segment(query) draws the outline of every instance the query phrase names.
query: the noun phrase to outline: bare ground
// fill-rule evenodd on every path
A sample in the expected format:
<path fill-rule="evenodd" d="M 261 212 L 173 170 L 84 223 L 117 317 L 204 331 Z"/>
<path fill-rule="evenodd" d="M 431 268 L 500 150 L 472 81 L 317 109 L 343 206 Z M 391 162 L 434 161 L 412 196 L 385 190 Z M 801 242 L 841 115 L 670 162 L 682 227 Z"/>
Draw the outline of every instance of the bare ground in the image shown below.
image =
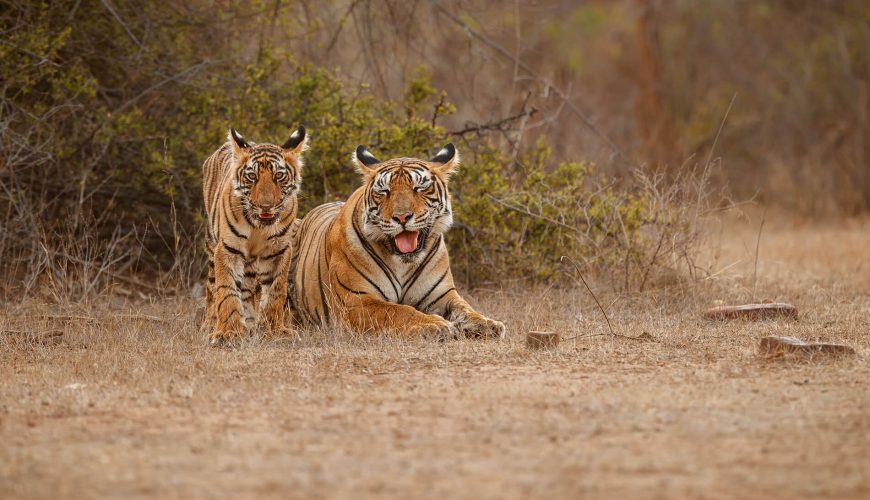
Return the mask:
<path fill-rule="evenodd" d="M 867 221 L 805 226 L 768 221 L 762 236 L 757 285 L 753 286 L 757 220 L 732 223 L 714 238 L 716 251 L 706 257 L 718 274 L 699 282 L 627 296 L 600 294 L 619 335 L 648 335 L 641 341 L 611 336 L 585 290 L 539 289 L 479 290 L 471 295 L 482 310 L 506 322 L 510 334 L 503 342 L 462 341 L 443 344 L 310 330 L 294 340 L 255 341 L 236 351 L 207 348 L 192 322 L 195 301 L 166 299 L 122 304 L 111 298 L 80 305 L 8 304 L 0 320 L 0 488 L 0 497 L 332 497 L 450 497 L 869 498 L 870 490 L 870 225 Z M 849 359 L 766 359 L 757 353 L 759 338 L 773 334 L 848 343 L 859 351 Z M 800 308 L 801 321 L 712 323 L 698 313 L 713 304 L 748 301 L 755 298 L 792 302 Z M 554 351 L 528 351 L 523 342 L 526 330 L 552 328 L 571 338 Z"/>

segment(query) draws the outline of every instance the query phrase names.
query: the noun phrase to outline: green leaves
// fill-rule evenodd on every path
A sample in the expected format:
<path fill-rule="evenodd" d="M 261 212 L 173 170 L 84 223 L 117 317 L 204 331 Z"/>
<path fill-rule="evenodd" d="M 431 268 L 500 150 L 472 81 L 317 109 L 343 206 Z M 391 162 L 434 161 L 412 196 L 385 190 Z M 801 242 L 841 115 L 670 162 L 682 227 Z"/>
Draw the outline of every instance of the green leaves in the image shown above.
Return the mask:
<path fill-rule="evenodd" d="M 27 19 L 0 14 L 0 23 L 9 43 L 0 44 L 0 92 L 13 113 L 4 139 L 4 153 L 24 143 L 32 147 L 20 158 L 0 157 L 11 178 L 34 167 L 34 157 L 40 169 L 24 194 L 49 200 L 40 214 L 47 227 L 82 226 L 68 216 L 91 211 L 112 214 L 93 231 L 111 233 L 110 223 L 127 230 L 145 228 L 141 242 L 151 263 L 171 265 L 178 233 L 201 239 L 202 207 L 201 164 L 224 141 L 231 125 L 252 141 L 281 143 L 301 123 L 311 135 L 300 199 L 300 214 L 324 202 L 345 199 L 361 183 L 350 163 L 350 153 L 361 143 L 379 157 L 412 156 L 428 158 L 447 142 L 458 142 L 463 164 L 451 182 L 457 225 L 449 237 L 456 276 L 471 282 L 510 278 L 552 279 L 559 272 L 558 259 L 562 254 L 601 268 L 620 267 L 627 258 L 642 260 L 649 247 L 643 228 L 650 219 L 647 197 L 628 189 L 617 189 L 584 161 L 554 162 L 545 140 L 514 157 L 488 140 L 484 133 L 450 135 L 441 123 L 456 111 L 445 92 L 432 85 L 430 73 L 421 66 L 407 82 L 400 99 L 379 100 L 366 83 L 354 83 L 335 70 L 298 61 L 293 51 L 269 38 L 249 37 L 250 27 L 262 28 L 262 22 L 211 24 L 212 10 L 118 6 L 117 18 L 103 9 L 84 5 L 72 14 L 59 7 L 40 6 L 25 13 Z M 293 17 L 283 17 L 274 28 L 292 30 Z M 215 16 L 232 20 L 234 11 Z"/>
<path fill-rule="evenodd" d="M 618 188 L 595 170 L 594 165 L 582 161 L 553 164 L 549 161 L 549 149 L 544 142 L 518 158 L 519 171 L 510 176 L 507 167 L 512 162 L 494 146 L 488 144 L 463 165 L 461 174 L 452 185 L 457 227 L 448 237 L 451 243 L 451 260 L 457 274 L 472 282 L 489 282 L 492 278 L 546 280 L 560 279 L 563 269 L 559 262 L 560 255 L 568 255 L 620 286 L 638 285 L 642 278 L 640 273 L 633 274 L 626 283 L 622 272 L 628 259 L 636 269 L 653 261 L 654 243 L 644 228 L 653 222 L 652 206 L 644 191 L 636 187 L 626 186 Z"/>

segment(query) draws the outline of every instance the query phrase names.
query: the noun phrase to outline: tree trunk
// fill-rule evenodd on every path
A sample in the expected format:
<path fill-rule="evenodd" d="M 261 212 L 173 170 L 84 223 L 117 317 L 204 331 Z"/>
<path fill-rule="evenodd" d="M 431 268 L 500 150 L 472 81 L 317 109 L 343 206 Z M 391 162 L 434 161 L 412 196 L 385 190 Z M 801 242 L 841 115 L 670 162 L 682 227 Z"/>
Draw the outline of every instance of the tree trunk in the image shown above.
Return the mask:
<path fill-rule="evenodd" d="M 674 122 L 673 114 L 665 98 L 664 84 L 662 76 L 662 64 L 657 21 L 655 14 L 655 7 L 652 0 L 636 0 L 640 12 L 636 24 L 636 37 L 639 60 L 638 83 L 638 94 L 636 102 L 636 118 L 643 141 L 643 160 L 664 168 L 665 172 L 673 175 L 680 161 L 680 154 Z"/>

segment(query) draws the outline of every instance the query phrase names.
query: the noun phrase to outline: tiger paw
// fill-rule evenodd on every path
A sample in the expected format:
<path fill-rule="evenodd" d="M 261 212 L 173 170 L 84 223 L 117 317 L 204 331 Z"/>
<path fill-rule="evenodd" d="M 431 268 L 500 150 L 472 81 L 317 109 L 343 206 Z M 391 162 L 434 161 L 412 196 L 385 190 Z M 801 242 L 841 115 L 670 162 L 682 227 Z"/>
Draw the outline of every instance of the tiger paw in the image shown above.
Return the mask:
<path fill-rule="evenodd" d="M 217 321 L 214 305 L 208 303 L 203 306 L 196 309 L 194 313 L 194 322 L 199 325 L 200 332 L 207 333 L 213 329 Z"/>
<path fill-rule="evenodd" d="M 271 300 L 262 313 L 262 322 L 267 332 L 273 335 L 278 335 L 286 329 L 284 300 Z"/>
<path fill-rule="evenodd" d="M 268 341 L 294 339 L 300 335 L 300 331 L 295 328 L 294 326 L 283 325 L 274 329 L 268 329 L 263 332 L 263 339 Z"/>
<path fill-rule="evenodd" d="M 213 347 L 223 347 L 234 348 L 240 345 L 243 336 L 239 334 L 231 334 L 215 331 L 208 337 L 209 345 Z"/>
<path fill-rule="evenodd" d="M 245 333 L 245 328 L 236 314 L 231 319 L 222 322 L 218 322 L 218 324 L 209 337 L 209 343 L 213 346 L 219 346 L 224 345 L 231 346 L 239 342 Z"/>
<path fill-rule="evenodd" d="M 445 341 L 446 340 L 454 340 L 460 338 L 460 332 L 453 324 L 440 318 L 429 323 L 412 326 L 406 330 L 412 337 L 420 337 L 429 340 Z"/>
<path fill-rule="evenodd" d="M 456 321 L 455 324 L 457 329 L 463 336 L 471 338 L 494 339 L 504 339 L 506 328 L 502 322 L 488 318 L 480 314 L 474 313 L 470 313 L 463 318 Z"/>

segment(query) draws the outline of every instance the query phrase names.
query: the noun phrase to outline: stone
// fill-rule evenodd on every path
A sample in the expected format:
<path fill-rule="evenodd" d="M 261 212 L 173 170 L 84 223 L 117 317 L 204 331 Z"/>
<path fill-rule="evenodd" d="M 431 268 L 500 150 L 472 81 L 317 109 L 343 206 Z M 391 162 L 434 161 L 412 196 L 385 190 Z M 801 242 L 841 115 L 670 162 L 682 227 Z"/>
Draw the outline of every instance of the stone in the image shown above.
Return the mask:
<path fill-rule="evenodd" d="M 763 303 L 761 304 L 750 304 L 731 306 L 724 306 L 714 307 L 706 310 L 704 314 L 705 318 L 713 320 L 722 320 L 743 319 L 755 321 L 774 319 L 787 319 L 798 320 L 798 309 L 793 305 L 785 303 Z"/>
<path fill-rule="evenodd" d="M 545 331 L 531 331 L 527 333 L 526 342 L 527 346 L 532 349 L 555 348 L 559 345 L 561 338 L 559 334 L 557 333 Z"/>
<path fill-rule="evenodd" d="M 769 336 L 761 339 L 759 350 L 760 354 L 770 357 L 782 356 L 788 354 L 795 354 L 805 356 L 827 355 L 828 356 L 842 356 L 853 355 L 857 352 L 851 347 L 843 344 L 823 343 L 808 343 L 794 337 L 784 336 Z"/>

